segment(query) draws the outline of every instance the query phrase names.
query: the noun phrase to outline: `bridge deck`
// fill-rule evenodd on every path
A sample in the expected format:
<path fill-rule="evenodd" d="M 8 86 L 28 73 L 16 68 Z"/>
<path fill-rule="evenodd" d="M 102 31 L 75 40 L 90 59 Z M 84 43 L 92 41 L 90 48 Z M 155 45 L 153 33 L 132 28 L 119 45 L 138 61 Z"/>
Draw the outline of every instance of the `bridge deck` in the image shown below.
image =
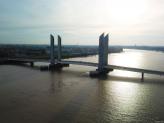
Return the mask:
<path fill-rule="evenodd" d="M 164 71 L 151 70 L 147 69 L 135 68 L 122 66 L 112 65 L 108 65 L 104 67 L 107 69 L 111 69 L 124 70 L 128 71 L 137 72 L 151 74 L 164 75 Z M 76 61 L 62 60 L 63 61 L 59 61 L 56 63 L 71 64 L 78 65 L 87 66 L 98 67 L 98 63 L 86 62 L 80 61 Z M 37 59 L 7 59 L 5 60 L 20 62 L 24 63 L 37 62 L 48 62 L 49 64 L 49 60 Z"/>
<path fill-rule="evenodd" d="M 11 61 L 15 62 L 13 61 L 18 62 L 22 62 L 26 63 L 35 62 L 51 62 L 49 60 L 39 59 L 24 59 L 20 58 L 16 59 L 18 58 L 14 59 L 13 58 L 11 59 L 4 59 L 7 61 Z"/>
<path fill-rule="evenodd" d="M 97 67 L 98 65 L 98 63 L 87 62 L 79 61 L 73 61 L 63 60 L 58 62 L 59 63 L 68 64 L 72 64 L 79 65 L 88 66 Z"/>
<path fill-rule="evenodd" d="M 104 68 L 108 68 L 106 69 L 110 68 L 115 69 L 128 71 L 137 72 L 150 74 L 163 75 L 164 75 L 164 71 L 160 71 L 147 69 L 134 68 L 130 67 L 119 66 L 113 65 L 108 65 Z"/>
<path fill-rule="evenodd" d="M 128 67 L 113 65 L 109 65 L 105 66 L 106 69 L 110 69 L 113 68 L 111 69 L 123 70 L 135 72 L 145 73 L 150 74 L 164 75 L 164 71 L 151 70 L 147 69 L 143 69 L 137 68 Z M 77 65 L 91 66 L 96 67 L 98 66 L 98 63 L 87 62 L 77 61 L 62 61 L 58 63 L 74 64 Z"/>

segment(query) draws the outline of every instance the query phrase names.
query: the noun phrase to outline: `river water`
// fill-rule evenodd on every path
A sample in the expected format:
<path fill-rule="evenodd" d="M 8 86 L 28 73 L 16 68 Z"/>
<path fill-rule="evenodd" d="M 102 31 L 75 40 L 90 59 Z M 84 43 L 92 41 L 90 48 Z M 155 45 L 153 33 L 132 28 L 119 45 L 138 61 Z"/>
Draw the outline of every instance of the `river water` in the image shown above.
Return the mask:
<path fill-rule="evenodd" d="M 89 78 L 88 72 L 97 68 L 73 65 L 58 72 L 47 72 L 49 71 L 42 72 L 36 69 L 24 66 L 0 65 L 0 123 L 72 123 L 106 123 L 110 122 L 115 123 L 160 123 L 164 122 L 164 76 L 146 74 L 144 83 L 140 81 L 141 77 L 140 73 L 122 71 L 116 70 L 110 73 L 107 77 L 101 78 Z M 160 52 L 136 50 L 125 50 L 121 53 L 109 54 L 109 64 L 126 66 L 140 68 L 144 68 L 156 70 L 164 70 L 163 60 L 164 62 L 164 53 Z M 75 58 L 70 60 L 88 61 L 97 62 L 97 55 L 85 58 Z"/>

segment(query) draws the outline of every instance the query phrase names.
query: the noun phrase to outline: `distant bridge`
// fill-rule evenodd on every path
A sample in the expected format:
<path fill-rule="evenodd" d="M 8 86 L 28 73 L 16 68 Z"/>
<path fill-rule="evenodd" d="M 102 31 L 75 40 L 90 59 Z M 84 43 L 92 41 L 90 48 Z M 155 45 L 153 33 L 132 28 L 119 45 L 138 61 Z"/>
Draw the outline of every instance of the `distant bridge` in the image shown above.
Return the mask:
<path fill-rule="evenodd" d="M 6 60 L 10 63 L 30 63 L 31 66 L 35 65 L 34 64 L 34 62 L 43 62 L 50 63 L 49 68 L 50 69 L 56 69 L 61 68 L 70 64 L 76 65 L 87 66 L 95 67 L 97 68 L 96 71 L 91 71 L 90 74 L 91 76 L 95 76 L 107 74 L 107 73 L 116 69 L 119 70 L 123 70 L 128 71 L 137 72 L 141 73 L 141 81 L 144 81 L 144 73 L 150 74 L 163 75 L 164 75 L 164 71 L 160 71 L 154 70 L 144 69 L 132 67 L 127 67 L 123 66 L 113 65 L 108 64 L 108 35 L 104 36 L 104 34 L 102 34 L 99 39 L 99 46 L 98 63 L 89 62 L 77 61 L 62 60 L 61 43 L 61 38 L 62 37 L 58 36 L 58 57 L 59 58 L 55 59 L 54 52 L 54 36 L 52 35 L 50 35 L 51 47 L 50 46 L 51 54 L 51 58 L 50 60 L 36 59 L 8 59 Z"/>

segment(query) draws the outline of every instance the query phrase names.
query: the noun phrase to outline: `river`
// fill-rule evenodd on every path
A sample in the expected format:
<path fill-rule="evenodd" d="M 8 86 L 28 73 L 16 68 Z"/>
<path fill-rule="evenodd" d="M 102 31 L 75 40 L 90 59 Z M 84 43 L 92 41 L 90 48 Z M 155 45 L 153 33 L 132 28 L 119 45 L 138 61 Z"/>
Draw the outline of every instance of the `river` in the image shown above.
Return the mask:
<path fill-rule="evenodd" d="M 144 83 L 140 81 L 141 77 L 140 73 L 115 70 L 109 74 L 106 78 L 89 78 L 88 72 L 97 68 L 73 65 L 60 71 L 56 72 L 39 71 L 39 70 L 24 66 L 2 65 L 0 67 L 0 122 L 3 123 L 71 123 L 106 123 L 110 122 L 115 123 L 160 123 L 164 122 L 164 76 L 146 74 Z M 108 60 L 109 64 L 156 70 L 160 70 L 164 71 L 164 67 L 163 63 L 164 59 L 164 53 L 152 51 L 134 50 L 129 50 L 125 49 L 123 53 L 118 53 L 110 54 Z M 91 56 L 86 58 L 73 58 L 72 60 L 97 62 L 97 56 Z"/>

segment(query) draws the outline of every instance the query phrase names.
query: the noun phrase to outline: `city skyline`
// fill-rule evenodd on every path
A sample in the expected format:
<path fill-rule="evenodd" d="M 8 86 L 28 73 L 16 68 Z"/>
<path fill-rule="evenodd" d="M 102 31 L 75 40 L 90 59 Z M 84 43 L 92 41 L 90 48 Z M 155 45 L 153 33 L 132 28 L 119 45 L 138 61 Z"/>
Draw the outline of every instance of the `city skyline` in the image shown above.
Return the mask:
<path fill-rule="evenodd" d="M 109 44 L 114 45 L 164 45 L 164 23 L 163 25 L 164 17 L 164 1 L 160 0 L 110 0 L 89 0 L 91 1 L 83 0 L 84 1 L 76 0 L 49 0 L 48 2 L 45 0 L 34 0 L 36 1 L 28 0 L 29 1 L 23 0 L 6 0 L 4 1 L 0 0 L 0 43 L 5 44 L 16 44 L 49 44 L 49 37 L 50 33 L 62 35 L 64 45 L 65 44 L 84 45 L 97 45 L 99 35 L 103 32 L 109 33 Z"/>

